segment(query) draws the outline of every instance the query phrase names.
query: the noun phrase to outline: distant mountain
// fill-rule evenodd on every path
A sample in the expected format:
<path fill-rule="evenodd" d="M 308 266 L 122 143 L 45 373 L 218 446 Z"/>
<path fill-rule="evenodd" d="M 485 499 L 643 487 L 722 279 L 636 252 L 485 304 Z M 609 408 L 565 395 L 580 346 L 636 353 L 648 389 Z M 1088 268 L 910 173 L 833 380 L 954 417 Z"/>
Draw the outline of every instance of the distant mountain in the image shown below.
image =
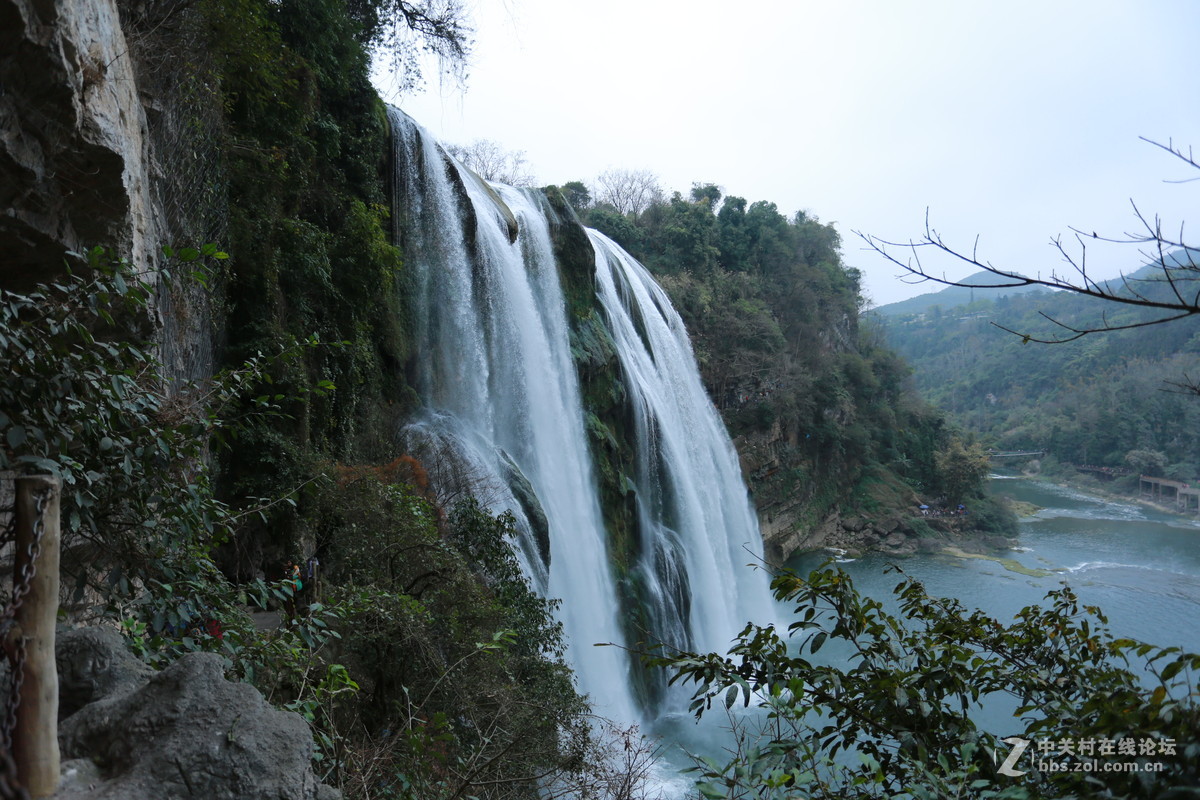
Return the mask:
<path fill-rule="evenodd" d="M 1178 271 L 1181 267 L 1189 273 L 1193 270 L 1200 270 L 1200 250 L 1192 249 L 1177 249 L 1165 255 L 1161 260 L 1148 263 L 1136 270 L 1125 275 L 1123 281 L 1119 278 L 1103 282 L 1102 285 L 1115 291 L 1120 291 L 1126 281 L 1140 293 L 1144 291 L 1141 283 L 1153 281 L 1158 282 L 1166 282 L 1163 264 L 1169 269 L 1174 279 L 1185 279 L 1193 282 L 1200 279 L 1200 277 Z"/>
<path fill-rule="evenodd" d="M 883 316 L 897 316 L 924 313 L 934 306 L 939 306 L 944 310 L 968 304 L 980 299 L 995 299 L 999 297 L 1050 291 L 1042 287 L 1036 286 L 1013 287 L 1001 289 L 983 289 L 977 292 L 973 287 L 994 287 L 1005 282 L 1004 278 L 985 271 L 981 271 L 967 277 L 963 282 L 966 286 L 948 286 L 940 290 L 897 302 L 876 307 L 872 311 Z"/>
<path fill-rule="evenodd" d="M 1130 326 L 1164 316 L 1153 309 L 1137 308 L 1061 291 L 1025 291 L 1018 296 L 998 296 L 985 290 L 975 291 L 975 305 L 968 311 L 941 312 L 968 302 L 971 289 L 957 288 L 927 295 L 875 310 L 889 344 L 912 366 L 914 383 L 926 398 L 997 449 L 1044 450 L 1061 462 L 1126 468 L 1148 454 L 1161 461 L 1164 475 L 1188 482 L 1200 478 L 1200 398 L 1183 386 L 1200 381 L 1200 317 L 1091 335 L 1066 343 L 1047 345 L 1026 341 L 1004 329 L 1044 339 L 1064 338 L 1072 331 L 1104 326 Z M 1165 281 L 1161 265 L 1147 264 L 1101 286 L 1117 294 L 1132 290 L 1150 298 L 1172 299 L 1174 291 Z M 1200 253 L 1177 251 L 1164 257 L 1168 268 L 1200 263 Z M 1177 281 L 1197 280 L 1187 273 L 1173 273 Z M 1200 284 L 1189 283 L 1189 295 Z"/>

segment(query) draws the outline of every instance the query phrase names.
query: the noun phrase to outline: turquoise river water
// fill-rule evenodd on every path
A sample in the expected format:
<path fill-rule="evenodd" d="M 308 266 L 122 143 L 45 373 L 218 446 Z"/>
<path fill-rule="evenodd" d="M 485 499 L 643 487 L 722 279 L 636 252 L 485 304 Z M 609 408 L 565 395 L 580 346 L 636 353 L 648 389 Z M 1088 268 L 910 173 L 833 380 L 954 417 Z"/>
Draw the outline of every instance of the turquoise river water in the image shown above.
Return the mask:
<path fill-rule="evenodd" d="M 997 477 L 992 482 L 993 491 L 1042 507 L 1035 516 L 1021 520 L 1018 550 L 1002 554 L 1039 575 L 1029 575 L 987 559 L 967 559 L 941 554 L 920 555 L 896 561 L 906 573 L 922 581 L 931 595 L 955 597 L 969 607 L 982 609 L 1004 622 L 1024 606 L 1041 603 L 1048 591 L 1068 584 L 1085 604 L 1099 606 L 1108 617 L 1113 636 L 1134 638 L 1162 646 L 1177 646 L 1193 652 L 1200 651 L 1200 523 L 1152 511 L 1136 504 L 1104 500 L 1075 490 L 1038 481 Z M 881 599 L 888 598 L 899 577 L 884 568 L 895 559 L 871 554 L 840 564 L 863 593 Z M 810 553 L 794 559 L 790 566 L 804 573 L 827 559 L 828 554 Z"/>
<path fill-rule="evenodd" d="M 886 568 L 893 563 L 924 584 L 929 594 L 956 598 L 969 608 L 980 608 L 1002 622 L 1010 622 L 1016 612 L 1027 605 L 1044 604 L 1045 594 L 1066 584 L 1076 592 L 1082 604 L 1099 606 L 1108 617 L 1111 634 L 1200 653 L 1200 522 L 1163 514 L 1130 502 L 1114 502 L 1046 482 L 993 476 L 992 491 L 1041 507 L 1035 515 L 1021 520 L 1018 549 L 998 554 L 1002 561 L 938 554 L 922 554 L 900 559 L 872 553 L 856 559 L 841 559 L 826 551 L 795 556 L 787 565 L 803 575 L 834 557 L 863 594 L 879 599 L 889 611 L 896 611 L 892 590 L 902 578 Z M 666 716 L 654 732 L 668 740 L 668 760 L 679 767 L 689 762 L 678 749 L 717 755 L 731 745 L 716 703 L 711 717 L 698 725 L 687 713 Z M 1011 704 L 993 701 L 976 711 L 978 723 L 1002 736 L 1015 732 Z M 839 660 L 849 654 L 832 642 L 821 652 L 821 659 Z M 786 623 L 793 609 L 779 607 L 780 621 Z"/>

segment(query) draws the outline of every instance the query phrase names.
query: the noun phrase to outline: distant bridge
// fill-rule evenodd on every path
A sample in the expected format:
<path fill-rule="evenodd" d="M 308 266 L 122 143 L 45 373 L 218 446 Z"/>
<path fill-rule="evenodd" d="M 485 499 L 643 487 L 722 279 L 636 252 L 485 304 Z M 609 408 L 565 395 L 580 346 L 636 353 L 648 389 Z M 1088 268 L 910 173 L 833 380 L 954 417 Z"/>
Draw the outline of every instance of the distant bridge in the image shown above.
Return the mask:
<path fill-rule="evenodd" d="M 1010 451 L 1002 452 L 992 451 L 988 453 L 989 458 L 1018 458 L 1039 457 L 1043 455 L 1045 451 Z"/>
<path fill-rule="evenodd" d="M 1141 493 L 1144 498 L 1160 502 L 1169 503 L 1173 502 L 1178 510 L 1185 513 L 1195 513 L 1200 514 L 1200 488 L 1191 488 L 1187 483 L 1142 475 L 1139 482 L 1139 486 Z"/>

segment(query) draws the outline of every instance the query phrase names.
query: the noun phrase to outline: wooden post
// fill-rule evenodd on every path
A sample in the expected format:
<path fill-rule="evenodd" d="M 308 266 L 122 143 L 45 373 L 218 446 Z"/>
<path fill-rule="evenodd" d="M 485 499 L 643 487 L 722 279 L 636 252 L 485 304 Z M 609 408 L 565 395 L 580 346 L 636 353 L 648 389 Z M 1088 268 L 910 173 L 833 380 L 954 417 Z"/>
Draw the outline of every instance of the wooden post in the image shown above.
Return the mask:
<path fill-rule="evenodd" d="M 24 638 L 26 658 L 13 739 L 13 753 L 19 778 L 33 798 L 47 797 L 55 792 L 59 782 L 60 755 L 57 737 L 58 683 L 55 656 L 55 629 L 59 602 L 60 500 L 58 479 L 48 476 L 28 476 L 16 478 L 16 553 L 14 584 L 27 566 L 37 524 L 42 524 L 40 551 L 32 567 L 35 571 L 29 590 L 15 616 L 14 634 Z M 40 516 L 37 509 L 37 498 L 48 492 Z"/>

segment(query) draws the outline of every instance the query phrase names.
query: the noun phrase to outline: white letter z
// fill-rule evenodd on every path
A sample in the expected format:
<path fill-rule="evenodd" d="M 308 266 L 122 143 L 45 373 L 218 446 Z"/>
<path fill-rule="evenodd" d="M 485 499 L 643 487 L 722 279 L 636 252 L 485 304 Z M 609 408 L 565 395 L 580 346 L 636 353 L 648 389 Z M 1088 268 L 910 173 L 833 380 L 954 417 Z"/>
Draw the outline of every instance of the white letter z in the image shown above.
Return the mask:
<path fill-rule="evenodd" d="M 1010 737 L 1000 740 L 1014 747 L 1008 756 L 998 768 L 998 772 L 1003 775 L 1017 777 L 1024 775 L 1027 771 L 1020 771 L 1013 768 L 1030 743 L 1030 740 L 1019 737 Z M 996 756 L 998 760 L 999 755 L 997 752 Z"/>

